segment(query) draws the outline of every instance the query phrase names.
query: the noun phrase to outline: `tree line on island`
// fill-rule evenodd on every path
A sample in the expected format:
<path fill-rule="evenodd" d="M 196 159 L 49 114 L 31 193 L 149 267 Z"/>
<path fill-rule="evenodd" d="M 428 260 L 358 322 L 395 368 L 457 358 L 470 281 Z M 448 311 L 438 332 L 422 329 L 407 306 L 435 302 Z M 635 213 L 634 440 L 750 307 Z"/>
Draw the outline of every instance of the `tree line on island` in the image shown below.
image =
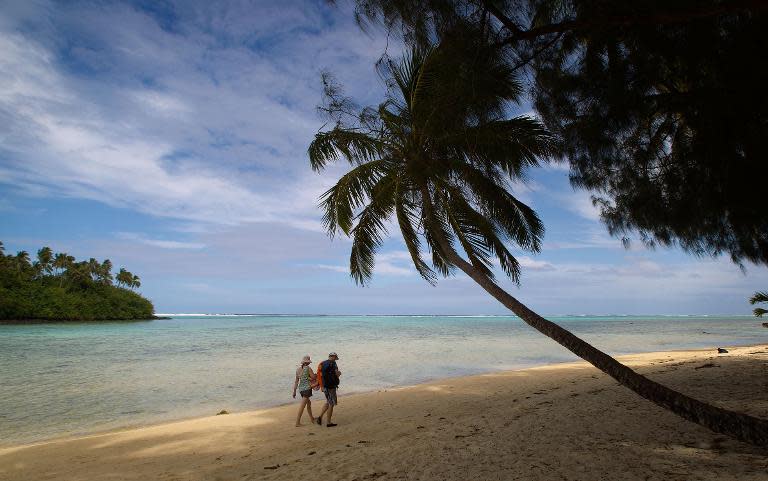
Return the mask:
<path fill-rule="evenodd" d="M 0 320 L 102 320 L 153 319 L 154 308 L 151 302 L 132 290 L 141 286 L 140 277 L 122 268 L 114 275 L 112 262 L 108 259 L 101 262 L 94 258 L 84 261 L 77 261 L 75 257 L 62 252 L 56 254 L 49 246 L 38 249 L 36 259 L 32 260 L 28 252 L 23 250 L 13 254 L 5 254 L 4 244 L 0 241 Z"/>

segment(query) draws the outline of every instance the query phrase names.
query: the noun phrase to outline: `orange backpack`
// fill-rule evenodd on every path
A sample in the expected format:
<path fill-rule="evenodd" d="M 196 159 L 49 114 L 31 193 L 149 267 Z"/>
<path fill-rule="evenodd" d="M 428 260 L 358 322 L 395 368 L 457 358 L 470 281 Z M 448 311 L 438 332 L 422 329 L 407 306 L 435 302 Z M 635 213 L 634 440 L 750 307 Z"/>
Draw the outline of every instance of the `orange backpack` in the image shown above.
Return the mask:
<path fill-rule="evenodd" d="M 322 389 L 323 385 L 322 374 L 322 362 L 317 366 L 316 373 L 316 380 L 312 387 L 314 390 L 318 390 Z"/>

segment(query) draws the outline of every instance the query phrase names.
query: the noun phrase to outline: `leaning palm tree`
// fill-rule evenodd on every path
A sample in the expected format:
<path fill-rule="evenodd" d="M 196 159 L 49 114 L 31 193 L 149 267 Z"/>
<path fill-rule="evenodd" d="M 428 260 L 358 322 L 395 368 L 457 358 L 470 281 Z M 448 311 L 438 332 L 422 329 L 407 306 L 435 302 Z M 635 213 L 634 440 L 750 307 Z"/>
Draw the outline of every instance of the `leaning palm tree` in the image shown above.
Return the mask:
<path fill-rule="evenodd" d="M 113 266 L 110 260 L 106 258 L 102 263 L 99 269 L 99 282 L 106 285 L 112 285 L 114 277 L 111 271 Z"/>
<path fill-rule="evenodd" d="M 42 248 L 37 251 L 37 260 L 41 275 L 42 274 L 51 274 L 53 270 L 53 260 L 54 256 L 53 252 L 51 248 L 46 246 Z"/>
<path fill-rule="evenodd" d="M 21 250 L 23 251 L 18 251 L 15 257 L 16 268 L 18 272 L 31 268 L 30 257 L 27 251 Z"/>
<path fill-rule="evenodd" d="M 127 286 L 133 278 L 132 274 L 125 269 L 121 267 L 115 278 L 118 286 Z"/>
<path fill-rule="evenodd" d="M 374 273 L 375 255 L 387 233 L 387 221 L 394 219 L 417 272 L 430 283 L 459 269 L 528 324 L 643 397 L 691 421 L 754 444 L 768 444 L 768 421 L 712 406 L 675 391 L 641 375 L 565 329 L 535 313 L 502 288 L 494 277 L 495 262 L 507 277 L 518 284 L 521 267 L 508 247 L 510 242 L 527 251 L 539 251 L 544 227 L 534 211 L 512 195 L 509 182 L 524 179 L 526 167 L 538 165 L 538 159 L 550 153 L 552 140 L 540 123 L 528 117 L 507 118 L 508 105 L 519 98 L 522 90 L 513 70 L 479 47 L 472 55 L 449 55 L 452 47 L 444 44 L 436 48 L 414 49 L 399 62 L 386 61 L 383 68 L 389 88 L 386 100 L 376 109 L 364 109 L 355 117 L 349 117 L 350 103 L 339 99 L 335 85 L 325 84 L 331 102 L 325 106 L 337 122 L 332 129 L 318 132 L 308 150 L 311 167 L 318 172 L 343 157 L 352 167 L 321 198 L 324 225 L 331 236 L 341 233 L 351 237 L 350 275 L 359 284 L 366 284 Z M 472 67 L 457 62 L 462 58 L 473 58 Z M 431 258 L 431 265 L 424 259 L 423 245 Z"/>
<path fill-rule="evenodd" d="M 52 265 L 55 270 L 55 275 L 60 276 L 66 269 L 69 263 L 68 257 L 66 253 L 57 253 L 54 257 Z"/>
<path fill-rule="evenodd" d="M 768 291 L 758 291 L 751 297 L 749 301 L 751 305 L 758 303 L 768 303 Z M 765 308 L 756 307 L 753 312 L 756 317 L 761 317 L 768 312 Z"/>

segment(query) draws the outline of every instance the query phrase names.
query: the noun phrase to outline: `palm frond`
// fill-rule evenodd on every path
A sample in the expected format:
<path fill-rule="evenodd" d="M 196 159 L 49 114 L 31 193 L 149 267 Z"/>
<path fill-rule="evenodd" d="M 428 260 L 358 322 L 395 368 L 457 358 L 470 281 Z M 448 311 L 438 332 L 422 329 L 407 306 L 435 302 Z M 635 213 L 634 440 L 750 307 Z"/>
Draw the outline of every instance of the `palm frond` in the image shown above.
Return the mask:
<path fill-rule="evenodd" d="M 458 205 L 454 208 L 461 211 L 465 223 L 471 223 L 473 227 L 483 238 L 484 243 L 488 246 L 490 253 L 497 259 L 502 270 L 514 283 L 519 284 L 520 272 L 520 267 L 519 263 L 506 246 L 504 242 L 497 226 L 494 222 L 475 210 L 466 202 L 462 199 L 458 198 L 454 201 Z"/>
<path fill-rule="evenodd" d="M 395 210 L 402 237 L 414 265 L 418 273 L 428 282 L 433 285 L 437 282 L 435 272 L 423 261 L 420 250 L 421 245 L 418 233 L 414 226 L 419 220 L 416 207 L 407 199 L 402 190 L 402 186 L 400 183 L 397 190 Z"/>
<path fill-rule="evenodd" d="M 446 145 L 451 146 L 457 156 L 465 156 L 473 163 L 487 167 L 500 168 L 511 178 L 523 178 L 526 168 L 538 166 L 541 159 L 545 159 L 553 154 L 555 146 L 555 141 L 540 122 L 528 117 L 522 116 L 507 120 L 494 120 L 466 128 L 466 130 L 453 133 L 451 137 L 444 139 Z"/>
<path fill-rule="evenodd" d="M 457 203 L 453 197 L 449 199 L 440 193 L 436 198 L 441 200 L 435 202 L 436 206 L 441 205 L 441 210 L 445 212 L 449 224 L 455 236 L 465 253 L 471 264 L 489 278 L 493 279 L 492 265 L 491 258 L 493 250 L 485 237 L 475 225 L 465 217 L 465 212 L 461 209 L 456 209 Z"/>
<path fill-rule="evenodd" d="M 534 210 L 514 197 L 497 179 L 490 177 L 487 173 L 468 164 L 462 164 L 459 170 L 462 179 L 471 191 L 476 202 L 481 206 L 483 215 L 497 223 L 502 227 L 506 236 L 522 248 L 534 252 L 539 252 L 544 232 L 544 225 Z"/>
<path fill-rule="evenodd" d="M 310 164 L 313 170 L 320 171 L 324 169 L 327 164 L 337 161 L 341 157 L 345 158 L 351 164 L 356 165 L 373 160 L 378 157 L 382 150 L 381 142 L 368 133 L 337 127 L 329 131 L 318 132 L 308 149 Z"/>
<path fill-rule="evenodd" d="M 433 206 L 431 215 L 426 213 L 422 208 L 422 223 L 424 227 L 424 236 L 432 255 L 432 261 L 433 269 L 446 278 L 453 273 L 454 267 L 450 259 L 449 252 L 446 252 L 438 239 L 445 239 L 449 247 L 455 242 L 455 237 L 452 232 L 443 210 L 435 209 Z M 420 200 L 422 204 L 431 203 L 430 199 L 424 199 L 422 195 Z"/>
<path fill-rule="evenodd" d="M 376 185 L 387 172 L 389 162 L 385 159 L 380 159 L 359 165 L 340 178 L 334 186 L 321 195 L 320 205 L 324 211 L 323 220 L 324 226 L 331 236 L 335 235 L 337 228 L 341 229 L 345 234 L 349 235 L 356 210 L 361 207 L 372 194 Z"/>
<path fill-rule="evenodd" d="M 757 291 L 749 300 L 749 304 L 753 305 L 757 303 L 768 302 L 768 291 Z"/>
<path fill-rule="evenodd" d="M 392 214 L 396 204 L 395 197 L 396 175 L 389 175 L 378 182 L 372 190 L 370 201 L 356 218 L 357 222 L 350 232 L 353 241 L 350 258 L 350 274 L 357 284 L 366 285 L 372 276 L 375 263 L 375 253 L 381 245 L 387 232 L 385 222 Z"/>
<path fill-rule="evenodd" d="M 468 253 L 468 257 L 474 257 L 482 261 L 490 269 L 491 265 L 491 258 L 495 257 L 499 261 L 499 265 L 504 273 L 515 283 L 519 283 L 520 266 L 518 262 L 509 251 L 503 240 L 503 231 L 498 224 L 472 207 L 458 189 L 450 189 L 451 194 L 450 201 L 450 210 L 455 221 L 456 228 L 460 229 L 464 232 L 470 246 L 473 250 L 472 254 Z M 488 273 L 489 277 L 493 278 L 492 273 Z"/>

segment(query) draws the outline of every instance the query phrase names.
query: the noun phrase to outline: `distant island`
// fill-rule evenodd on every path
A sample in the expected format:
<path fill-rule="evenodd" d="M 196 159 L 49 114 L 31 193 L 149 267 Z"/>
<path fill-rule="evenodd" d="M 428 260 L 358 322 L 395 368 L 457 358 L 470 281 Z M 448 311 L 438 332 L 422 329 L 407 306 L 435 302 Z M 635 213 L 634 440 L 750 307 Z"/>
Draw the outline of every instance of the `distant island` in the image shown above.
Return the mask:
<path fill-rule="evenodd" d="M 20 251 L 15 255 L 5 254 L 4 244 L 0 241 L 0 322 L 57 321 L 138 320 L 155 319 L 153 303 L 132 290 L 140 286 L 140 278 L 122 267 L 116 275 L 112 273 L 112 262 L 108 259 L 100 262 L 93 258 L 86 261 L 79 261 L 65 253 L 55 253 L 47 246 L 37 251 L 37 260 L 31 261 L 28 251 Z"/>

